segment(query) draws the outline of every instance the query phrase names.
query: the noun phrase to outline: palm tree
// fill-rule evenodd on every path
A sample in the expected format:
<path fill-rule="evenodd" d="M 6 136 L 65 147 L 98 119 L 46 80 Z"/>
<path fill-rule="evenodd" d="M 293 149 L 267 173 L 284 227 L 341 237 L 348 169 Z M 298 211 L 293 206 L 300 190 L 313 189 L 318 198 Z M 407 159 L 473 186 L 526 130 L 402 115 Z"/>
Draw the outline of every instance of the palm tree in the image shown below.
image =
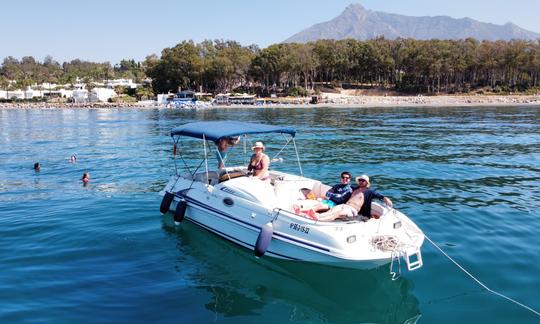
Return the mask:
<path fill-rule="evenodd" d="M 136 91 L 136 95 L 139 99 L 140 100 L 145 97 L 149 99 L 150 98 L 154 96 L 154 94 L 151 88 L 144 86 L 140 87 L 138 87 Z"/>

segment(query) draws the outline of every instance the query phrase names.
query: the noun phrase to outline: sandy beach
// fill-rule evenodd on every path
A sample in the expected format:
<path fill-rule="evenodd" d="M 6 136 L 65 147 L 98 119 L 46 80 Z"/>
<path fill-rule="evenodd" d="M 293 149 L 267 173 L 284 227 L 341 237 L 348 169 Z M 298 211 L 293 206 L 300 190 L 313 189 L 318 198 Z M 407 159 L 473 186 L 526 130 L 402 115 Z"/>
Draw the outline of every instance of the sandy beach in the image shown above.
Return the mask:
<path fill-rule="evenodd" d="M 467 95 L 453 96 L 449 95 L 431 96 L 357 96 L 338 94 L 328 94 L 326 93 L 321 96 L 324 103 L 320 105 L 339 106 L 378 107 L 412 107 L 416 106 L 435 107 L 472 106 L 501 106 L 524 105 L 540 105 L 540 95 L 507 95 L 503 96 L 491 95 Z"/>
<path fill-rule="evenodd" d="M 256 108 L 273 108 L 282 107 L 286 108 L 317 107 L 445 107 L 468 106 L 503 106 L 540 105 L 540 95 L 506 95 L 502 96 L 494 95 L 475 95 L 453 96 L 448 95 L 432 96 L 361 96 L 327 93 L 323 93 L 320 97 L 319 104 L 309 104 L 310 98 L 279 98 L 280 103 L 268 103 L 260 105 L 210 105 L 200 106 L 200 108 L 234 108 L 238 107 L 247 108 L 251 107 Z M 153 108 L 157 107 L 170 108 L 175 108 L 167 105 L 158 105 L 147 101 L 138 103 L 27 103 L 22 102 L 18 103 L 0 103 L 0 108 L 7 109 L 42 108 Z"/>

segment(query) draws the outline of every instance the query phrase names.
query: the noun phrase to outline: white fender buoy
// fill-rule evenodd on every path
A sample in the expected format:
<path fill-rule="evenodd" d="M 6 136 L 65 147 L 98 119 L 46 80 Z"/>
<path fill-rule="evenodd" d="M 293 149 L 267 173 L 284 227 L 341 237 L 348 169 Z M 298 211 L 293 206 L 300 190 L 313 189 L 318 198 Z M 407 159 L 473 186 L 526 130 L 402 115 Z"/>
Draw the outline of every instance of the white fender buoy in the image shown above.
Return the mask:
<path fill-rule="evenodd" d="M 187 202 L 183 199 L 181 199 L 177 204 L 174 216 L 174 221 L 176 225 L 179 225 L 180 222 L 183 221 L 185 214 L 185 213 L 187 206 Z"/>
<path fill-rule="evenodd" d="M 262 226 L 262 227 L 259 235 L 256 242 L 254 250 L 256 257 L 260 257 L 264 255 L 270 243 L 273 233 L 273 227 L 272 222 L 269 222 Z"/>
<path fill-rule="evenodd" d="M 168 192 L 166 192 L 162 200 L 160 207 L 160 212 L 163 214 L 167 213 L 169 211 L 171 203 L 172 203 L 174 196 L 172 193 Z"/>

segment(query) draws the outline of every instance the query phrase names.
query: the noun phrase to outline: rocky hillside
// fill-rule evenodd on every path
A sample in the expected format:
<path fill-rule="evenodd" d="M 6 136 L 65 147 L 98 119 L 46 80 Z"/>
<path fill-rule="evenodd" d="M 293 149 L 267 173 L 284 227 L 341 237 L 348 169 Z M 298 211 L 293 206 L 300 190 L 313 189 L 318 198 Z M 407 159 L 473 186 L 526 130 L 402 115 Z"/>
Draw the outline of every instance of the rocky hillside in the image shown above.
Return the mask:
<path fill-rule="evenodd" d="M 423 40 L 428 39 L 463 39 L 471 37 L 480 40 L 500 40 L 523 39 L 529 40 L 540 39 L 540 33 L 531 32 L 511 23 L 500 25 L 480 22 L 476 20 L 468 18 L 457 19 L 446 16 L 424 17 L 415 17 L 368 10 L 359 4 L 351 4 L 337 17 L 327 22 L 320 23 L 306 29 L 289 38 L 284 42 L 298 42 L 302 43 L 322 39 L 344 39 L 351 38 L 359 40 L 364 40 L 383 36 L 388 39 L 405 38 L 411 38 Z"/>

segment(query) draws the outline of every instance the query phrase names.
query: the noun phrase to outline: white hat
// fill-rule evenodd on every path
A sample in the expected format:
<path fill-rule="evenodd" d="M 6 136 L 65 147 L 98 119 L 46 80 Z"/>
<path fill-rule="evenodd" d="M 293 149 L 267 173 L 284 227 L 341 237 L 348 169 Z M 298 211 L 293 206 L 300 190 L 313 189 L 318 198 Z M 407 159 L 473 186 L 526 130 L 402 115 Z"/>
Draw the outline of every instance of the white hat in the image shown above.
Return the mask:
<path fill-rule="evenodd" d="M 356 181 L 357 183 L 359 179 L 362 179 L 366 181 L 369 187 L 370 183 L 370 180 L 368 176 L 364 174 L 365 175 L 363 175 L 356 177 Z"/>
<path fill-rule="evenodd" d="M 257 141 L 252 148 L 253 151 L 256 148 L 262 148 L 263 150 L 265 149 L 264 145 L 261 141 Z"/>

